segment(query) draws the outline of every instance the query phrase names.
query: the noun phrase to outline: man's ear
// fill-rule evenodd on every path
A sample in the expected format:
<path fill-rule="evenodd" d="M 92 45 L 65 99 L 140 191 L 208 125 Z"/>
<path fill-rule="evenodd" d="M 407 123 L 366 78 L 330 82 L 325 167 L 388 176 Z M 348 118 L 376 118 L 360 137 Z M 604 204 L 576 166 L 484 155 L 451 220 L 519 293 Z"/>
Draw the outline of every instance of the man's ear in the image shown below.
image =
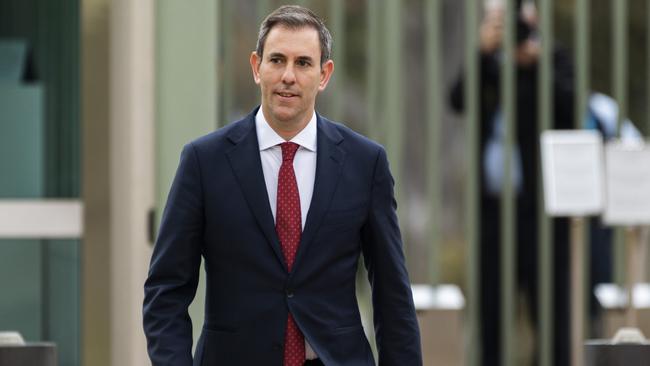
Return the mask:
<path fill-rule="evenodd" d="M 254 80 L 256 84 L 260 84 L 259 70 L 261 59 L 254 50 L 251 54 L 250 59 L 250 63 L 252 70 Z"/>
<path fill-rule="evenodd" d="M 331 60 L 327 60 L 321 67 L 321 73 L 320 78 L 319 91 L 324 91 L 334 71 L 334 62 Z"/>

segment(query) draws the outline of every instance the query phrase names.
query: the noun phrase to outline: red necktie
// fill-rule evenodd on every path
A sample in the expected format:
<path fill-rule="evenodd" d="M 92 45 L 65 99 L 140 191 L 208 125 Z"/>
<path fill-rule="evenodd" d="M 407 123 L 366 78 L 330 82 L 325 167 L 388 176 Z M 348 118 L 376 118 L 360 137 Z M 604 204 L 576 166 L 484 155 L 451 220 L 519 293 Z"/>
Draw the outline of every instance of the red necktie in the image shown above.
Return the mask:
<path fill-rule="evenodd" d="M 293 160 L 299 145 L 291 142 L 281 143 L 282 153 L 282 163 L 279 171 L 277 195 L 276 220 L 276 229 L 280 242 L 282 251 L 289 271 L 291 271 L 299 244 L 301 233 L 301 213 L 299 193 L 293 166 Z M 305 361 L 305 344 L 304 337 L 290 313 L 289 313 L 286 326 L 284 356 L 284 366 L 302 366 Z"/>

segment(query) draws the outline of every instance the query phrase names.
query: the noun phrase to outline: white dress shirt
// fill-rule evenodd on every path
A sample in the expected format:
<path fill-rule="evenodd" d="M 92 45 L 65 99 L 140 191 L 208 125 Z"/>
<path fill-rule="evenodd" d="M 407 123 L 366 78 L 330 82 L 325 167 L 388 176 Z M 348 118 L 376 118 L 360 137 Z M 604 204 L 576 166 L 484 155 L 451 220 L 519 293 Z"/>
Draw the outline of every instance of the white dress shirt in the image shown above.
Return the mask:
<path fill-rule="evenodd" d="M 316 115 L 314 112 L 306 127 L 290 140 L 300 146 L 295 154 L 293 162 L 300 200 L 301 216 L 301 229 L 304 230 L 306 219 L 313 193 L 316 167 L 317 131 Z M 255 118 L 257 136 L 263 173 L 274 221 L 276 218 L 278 174 L 282 161 L 282 151 L 279 144 L 287 142 L 273 130 L 266 120 L 260 107 Z M 314 359 L 318 357 L 305 339 L 306 359 Z"/>

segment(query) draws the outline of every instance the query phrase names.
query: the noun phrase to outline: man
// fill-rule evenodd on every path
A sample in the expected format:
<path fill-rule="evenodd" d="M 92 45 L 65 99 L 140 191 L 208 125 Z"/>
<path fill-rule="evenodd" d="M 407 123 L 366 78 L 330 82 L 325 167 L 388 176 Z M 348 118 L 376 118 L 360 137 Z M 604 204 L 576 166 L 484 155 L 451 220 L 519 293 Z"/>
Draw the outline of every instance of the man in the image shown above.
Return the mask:
<path fill-rule="evenodd" d="M 205 260 L 206 279 L 205 321 L 193 360 L 194 365 L 375 365 L 373 356 L 363 330 L 355 294 L 355 277 L 359 256 L 363 253 L 373 291 L 374 320 L 380 365 L 421 365 L 420 339 L 395 211 L 392 180 L 384 150 L 379 145 L 315 113 L 315 96 L 326 87 L 335 66 L 330 58 L 332 38 L 322 21 L 306 8 L 285 5 L 269 15 L 261 25 L 256 51 L 249 57 L 254 79 L 261 89 L 261 106 L 243 119 L 188 144 L 182 152 L 180 164 L 171 189 L 145 287 L 144 324 L 150 357 L 154 365 L 191 365 L 192 327 L 187 311 L 197 288 L 201 255 Z"/>

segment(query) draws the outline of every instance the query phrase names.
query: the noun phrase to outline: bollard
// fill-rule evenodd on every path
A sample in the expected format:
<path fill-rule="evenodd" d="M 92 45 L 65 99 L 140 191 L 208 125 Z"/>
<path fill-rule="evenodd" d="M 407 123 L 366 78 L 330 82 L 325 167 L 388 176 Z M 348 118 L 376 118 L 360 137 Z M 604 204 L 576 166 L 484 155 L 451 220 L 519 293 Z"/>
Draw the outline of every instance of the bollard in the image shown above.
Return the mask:
<path fill-rule="evenodd" d="M 56 347 L 54 343 L 44 342 L 40 343 L 27 343 L 23 345 L 10 344 L 6 345 L 0 345 L 0 365 L 23 366 L 57 366 L 57 360 Z"/>
<path fill-rule="evenodd" d="M 585 342 L 585 366 L 646 366 L 650 364 L 650 345 L 639 330 L 635 328 L 623 328 L 617 332 L 613 340 L 592 340 Z"/>

